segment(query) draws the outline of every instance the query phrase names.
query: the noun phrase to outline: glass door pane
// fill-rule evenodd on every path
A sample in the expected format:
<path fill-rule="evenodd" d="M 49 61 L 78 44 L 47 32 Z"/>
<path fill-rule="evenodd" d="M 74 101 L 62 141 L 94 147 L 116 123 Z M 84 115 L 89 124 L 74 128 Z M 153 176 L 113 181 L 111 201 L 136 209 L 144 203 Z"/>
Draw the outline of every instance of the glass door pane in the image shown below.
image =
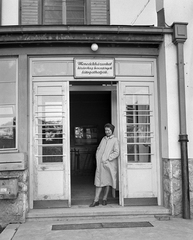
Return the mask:
<path fill-rule="evenodd" d="M 127 162 L 151 162 L 151 147 L 153 134 L 151 126 L 151 119 L 153 115 L 151 108 L 150 101 L 151 94 L 150 93 L 149 87 L 132 86 L 126 88 L 125 99 L 126 97 L 126 107 L 125 111 L 126 115 L 126 127 L 127 149 Z"/>
<path fill-rule="evenodd" d="M 46 163 L 56 163 L 63 162 L 63 147 L 65 135 L 63 127 L 64 125 L 64 111 L 63 107 L 64 97 L 62 93 L 62 86 L 39 86 L 37 90 L 37 94 L 35 96 L 36 100 L 35 121 L 36 130 L 35 134 L 37 143 L 37 156 L 39 164 Z"/>

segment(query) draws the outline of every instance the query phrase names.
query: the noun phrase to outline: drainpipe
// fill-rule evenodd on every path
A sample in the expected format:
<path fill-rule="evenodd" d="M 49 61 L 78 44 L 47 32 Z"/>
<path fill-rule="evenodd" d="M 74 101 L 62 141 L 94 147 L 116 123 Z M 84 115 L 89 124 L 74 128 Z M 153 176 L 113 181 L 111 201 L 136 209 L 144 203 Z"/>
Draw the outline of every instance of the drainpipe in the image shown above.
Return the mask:
<path fill-rule="evenodd" d="M 188 153 L 187 149 L 188 137 L 186 129 L 186 119 L 185 86 L 184 65 L 184 54 L 183 45 L 187 38 L 187 23 L 175 23 L 172 25 L 173 29 L 173 42 L 176 46 L 177 50 L 177 60 L 178 78 L 178 82 L 179 104 L 179 110 L 180 130 L 179 139 L 181 150 L 181 159 L 182 181 L 182 214 L 184 219 L 190 219 L 190 203 L 189 182 L 189 178 L 188 157 Z"/>

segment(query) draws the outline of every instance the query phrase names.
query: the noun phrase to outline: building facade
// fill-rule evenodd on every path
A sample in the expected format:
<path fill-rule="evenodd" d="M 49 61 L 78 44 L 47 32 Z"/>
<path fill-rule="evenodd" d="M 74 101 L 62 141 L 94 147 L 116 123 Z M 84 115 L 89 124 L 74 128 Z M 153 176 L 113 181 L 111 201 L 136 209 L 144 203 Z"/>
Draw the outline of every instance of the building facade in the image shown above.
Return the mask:
<path fill-rule="evenodd" d="M 90 201 L 90 194 L 85 196 L 83 190 L 92 193 L 90 182 L 92 186 L 95 167 L 95 151 L 104 133 L 104 124 L 111 121 L 115 126 L 115 132 L 120 142 L 119 173 L 119 185 L 111 201 L 124 207 L 134 205 L 162 206 L 169 209 L 172 215 L 188 218 L 193 210 L 193 165 L 191 144 L 193 140 L 192 114 L 191 110 L 192 96 L 191 68 L 193 64 L 191 57 L 192 39 L 190 28 L 193 23 L 191 16 L 192 4 L 189 0 L 175 4 L 175 15 L 171 15 L 172 1 L 155 1 L 157 13 L 157 26 L 145 25 L 120 24 L 114 9 L 119 9 L 116 1 L 101 0 L 95 1 L 76 0 L 72 1 L 34 0 L 9 1 L 1 0 L 0 53 L 0 206 L 2 222 L 24 222 L 27 214 L 31 209 L 69 207 Z M 123 17 L 129 13 L 126 8 Z M 11 8 L 12 14 L 7 14 Z M 176 19 L 178 15 L 183 17 Z"/>

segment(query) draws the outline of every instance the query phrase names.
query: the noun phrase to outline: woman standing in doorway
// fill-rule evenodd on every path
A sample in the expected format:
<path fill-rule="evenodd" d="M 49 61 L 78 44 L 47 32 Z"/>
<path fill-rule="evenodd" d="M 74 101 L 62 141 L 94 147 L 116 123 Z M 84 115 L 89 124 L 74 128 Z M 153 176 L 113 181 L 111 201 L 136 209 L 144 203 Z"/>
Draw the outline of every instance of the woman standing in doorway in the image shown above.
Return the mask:
<path fill-rule="evenodd" d="M 102 205 L 107 205 L 107 199 L 110 187 L 110 186 L 115 189 L 117 189 L 118 183 L 118 165 L 119 147 L 119 143 L 117 138 L 113 135 L 114 129 L 114 125 L 107 123 L 104 127 L 106 136 L 103 137 L 97 149 L 96 154 L 96 166 L 97 164 L 95 175 L 95 181 L 94 183 L 96 187 L 95 192 L 95 196 L 94 200 L 91 204 L 90 207 L 94 207 L 99 205 L 99 199 L 103 186 L 104 188 L 104 193 L 102 203 Z"/>

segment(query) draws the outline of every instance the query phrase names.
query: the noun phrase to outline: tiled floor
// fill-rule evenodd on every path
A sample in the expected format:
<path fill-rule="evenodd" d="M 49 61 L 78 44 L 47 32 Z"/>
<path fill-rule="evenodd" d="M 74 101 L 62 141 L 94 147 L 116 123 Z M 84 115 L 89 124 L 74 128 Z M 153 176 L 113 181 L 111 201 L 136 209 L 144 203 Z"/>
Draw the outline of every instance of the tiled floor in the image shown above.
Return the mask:
<path fill-rule="evenodd" d="M 86 175 L 77 175 L 79 174 L 72 176 L 71 185 L 72 186 L 71 191 L 72 201 L 72 205 L 83 205 L 90 204 L 93 200 L 95 194 L 94 177 L 94 176 L 90 174 Z M 109 193 L 108 202 L 111 203 L 117 203 L 118 205 L 118 198 L 114 199 L 115 198 L 112 198 L 111 190 Z M 101 196 L 102 198 L 102 194 L 101 192 Z"/>

